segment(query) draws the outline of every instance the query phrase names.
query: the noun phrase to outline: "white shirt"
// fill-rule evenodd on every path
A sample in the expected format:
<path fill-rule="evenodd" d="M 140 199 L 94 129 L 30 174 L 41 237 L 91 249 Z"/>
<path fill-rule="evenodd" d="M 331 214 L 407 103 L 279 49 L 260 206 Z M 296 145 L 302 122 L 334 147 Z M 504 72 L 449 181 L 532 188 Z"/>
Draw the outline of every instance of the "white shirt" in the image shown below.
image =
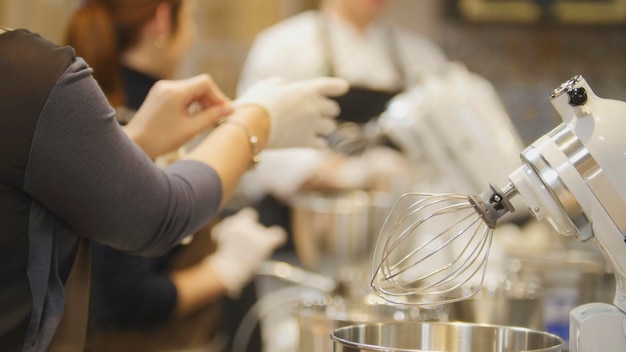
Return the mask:
<path fill-rule="evenodd" d="M 352 85 L 380 90 L 394 90 L 399 88 L 402 81 L 394 63 L 392 49 L 390 42 L 390 29 L 395 37 L 398 57 L 405 75 L 406 85 L 416 84 L 422 76 L 440 71 L 447 60 L 441 50 L 432 43 L 415 34 L 381 22 L 373 23 L 364 34 L 336 15 L 325 15 L 329 44 L 325 44 L 323 25 L 318 11 L 307 11 L 287 19 L 265 30 L 258 35 L 248 55 L 242 71 L 238 89 L 240 94 L 253 84 L 267 77 L 278 76 L 291 80 L 305 79 L 328 75 L 327 51 L 331 51 L 335 75 L 347 79 Z M 325 50 L 325 45 L 330 45 L 330 50 Z"/>

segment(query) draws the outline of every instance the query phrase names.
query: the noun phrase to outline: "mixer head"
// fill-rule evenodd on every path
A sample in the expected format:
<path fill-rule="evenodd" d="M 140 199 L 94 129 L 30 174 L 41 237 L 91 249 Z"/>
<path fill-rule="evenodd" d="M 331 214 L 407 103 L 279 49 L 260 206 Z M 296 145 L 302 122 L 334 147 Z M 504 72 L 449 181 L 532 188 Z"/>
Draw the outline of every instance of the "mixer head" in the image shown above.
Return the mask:
<path fill-rule="evenodd" d="M 493 229 L 498 218 L 513 209 L 508 200 L 516 193 L 511 186 L 500 192 L 493 185 L 489 190 L 478 196 L 470 196 L 455 194 L 439 194 L 411 193 L 403 195 L 395 204 L 382 228 L 375 250 L 371 285 L 379 296 L 392 303 L 411 305 L 433 305 L 453 302 L 469 298 L 478 292 L 481 288 L 487 264 Z"/>
<path fill-rule="evenodd" d="M 381 297 L 393 303 L 423 305 L 453 302 L 472 297 L 480 288 L 484 277 L 493 228 L 500 217 L 513 210 L 509 200 L 518 194 L 536 220 L 547 220 L 558 233 L 572 235 L 582 242 L 594 239 L 616 276 L 617 286 L 614 304 L 626 313 L 626 258 L 624 254 L 626 238 L 626 182 L 626 142 L 624 138 L 626 102 L 598 98 L 580 75 L 566 82 L 551 94 L 551 102 L 564 120 L 561 124 L 526 148 L 521 154 L 522 164 L 508 176 L 510 184 L 500 191 L 495 186 L 478 196 L 419 194 L 408 194 L 397 202 L 383 227 L 377 244 L 372 271 L 372 286 Z"/>

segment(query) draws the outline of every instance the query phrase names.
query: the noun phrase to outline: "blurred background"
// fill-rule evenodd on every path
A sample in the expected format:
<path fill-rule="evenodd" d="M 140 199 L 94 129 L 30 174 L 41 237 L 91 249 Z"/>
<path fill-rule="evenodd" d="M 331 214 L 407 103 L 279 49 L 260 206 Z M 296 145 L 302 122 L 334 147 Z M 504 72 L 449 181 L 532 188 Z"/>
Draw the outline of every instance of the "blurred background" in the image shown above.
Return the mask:
<path fill-rule="evenodd" d="M 437 44 L 451 61 L 460 62 L 493 85 L 524 145 L 528 145 L 561 122 L 548 98 L 549 94 L 564 81 L 575 75 L 582 74 L 598 96 L 626 101 L 626 0 L 394 0 L 386 15 L 396 24 L 411 30 Z M 610 300 L 613 290 L 606 288 L 611 276 L 598 258 L 576 257 L 571 255 L 589 252 L 545 229 L 531 224 L 512 246 L 519 250 L 519 268 L 506 268 L 520 277 L 509 277 L 510 281 L 524 283 L 523 294 L 541 292 L 544 304 L 527 296 L 507 298 L 511 316 L 524 319 L 523 324 L 553 332 L 552 327 L 534 320 L 564 319 L 566 330 L 569 309 L 588 300 Z M 228 96 L 235 97 L 241 69 L 256 35 L 262 30 L 298 13 L 319 7 L 319 0 L 198 0 L 197 20 L 200 38 L 178 74 L 181 78 L 204 72 L 209 73 Z M 60 43 L 69 15 L 81 2 L 77 0 L 0 0 L 0 26 L 28 29 Z M 314 211 L 304 206 L 295 214 L 318 225 L 327 221 L 332 226 L 344 217 L 364 221 L 369 231 L 357 228 L 346 231 L 338 226 L 329 238 L 356 233 L 375 239 L 380 226 L 367 216 L 379 204 L 357 192 L 347 198 L 313 198 L 316 202 L 327 201 L 329 210 Z M 275 338 L 266 350 L 277 352 L 293 326 L 283 322 L 280 316 L 264 327 L 267 334 Z M 500 300 L 487 296 L 456 309 L 456 314 L 471 312 L 494 313 L 503 311 Z M 489 167 L 504 164 L 484 155 L 461 166 L 489 174 Z M 315 306 L 307 306 L 300 313 L 300 328 L 311 332 L 310 324 L 317 324 Z M 393 311 L 367 312 L 373 317 L 401 314 L 419 320 L 430 319 L 410 310 L 398 312 L 394 306 Z M 443 107 L 461 103 L 471 111 L 471 104 L 480 105 L 486 100 L 456 102 L 439 104 L 433 116 L 446 115 Z M 485 134 L 468 134 L 477 147 L 494 135 L 491 130 L 485 129 Z M 430 146 L 441 144 L 444 156 L 451 154 L 441 137 L 424 138 L 424 144 Z M 276 292 L 286 296 L 276 296 L 276 307 L 281 307 L 284 299 L 300 298 L 292 291 Z M 511 227 L 502 229 L 498 238 L 515 236 L 523 233 Z M 503 126 L 484 124 L 486 119 L 477 119 L 466 129 Z M 435 178 L 444 178 L 454 173 L 443 167 Z M 536 258 L 537 243 L 545 245 L 546 251 Z M 272 271 L 282 267 L 266 267 L 266 276 L 280 276 Z M 347 200 L 353 205 L 353 213 L 344 212 Z M 305 238 L 313 238 L 311 234 L 293 226 Z M 442 96 L 450 99 L 450 86 L 446 86 Z M 324 301 L 323 309 L 340 307 L 329 303 Z M 390 205 L 388 201 L 379 207 L 386 213 Z M 336 199 L 340 201 L 341 213 L 334 208 Z M 455 124 L 453 130 L 465 130 L 463 126 Z M 294 350 L 287 340 L 285 351 Z M 320 335 L 327 344 L 328 332 Z M 357 246 L 362 244 L 361 237 L 355 237 Z M 315 227 L 305 222 L 304 230 Z M 303 346 L 313 345 L 302 338 Z M 514 152 L 515 166 L 520 160 Z M 463 317 L 469 321 L 482 317 Z M 519 324 L 505 319 L 506 324 Z M 535 316 L 536 311 L 546 316 Z M 478 95 L 466 94 L 474 99 Z"/>
<path fill-rule="evenodd" d="M 414 30 L 438 44 L 451 60 L 463 62 L 470 70 L 483 76 L 495 86 L 524 142 L 529 143 L 557 124 L 559 118 L 547 101 L 547 95 L 564 80 L 576 74 L 583 74 L 592 85 L 598 95 L 622 100 L 626 100 L 626 44 L 626 6 L 622 0 L 582 1 L 499 1 L 497 6 L 491 0 L 396 0 L 388 14 L 398 24 Z M 317 6 L 318 0 L 200 0 L 198 14 L 201 38 L 181 75 L 187 76 L 200 72 L 209 72 L 228 95 L 234 96 L 240 69 L 255 35 L 261 30 L 294 14 Z M 26 27 L 53 40 L 58 40 L 69 15 L 79 0 L 0 0 L 0 24 L 13 28 Z"/>

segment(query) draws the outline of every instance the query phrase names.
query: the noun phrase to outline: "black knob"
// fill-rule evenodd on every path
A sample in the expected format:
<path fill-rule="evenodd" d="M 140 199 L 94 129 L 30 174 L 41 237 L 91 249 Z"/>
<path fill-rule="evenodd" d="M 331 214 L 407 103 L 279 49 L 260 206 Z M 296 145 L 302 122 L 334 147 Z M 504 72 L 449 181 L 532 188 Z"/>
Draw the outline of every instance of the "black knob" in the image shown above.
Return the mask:
<path fill-rule="evenodd" d="M 569 104 L 572 106 L 579 106 L 584 105 L 587 101 L 588 97 L 585 89 L 581 87 L 578 88 L 572 89 L 571 89 L 567 91 L 567 92 L 569 96 Z"/>

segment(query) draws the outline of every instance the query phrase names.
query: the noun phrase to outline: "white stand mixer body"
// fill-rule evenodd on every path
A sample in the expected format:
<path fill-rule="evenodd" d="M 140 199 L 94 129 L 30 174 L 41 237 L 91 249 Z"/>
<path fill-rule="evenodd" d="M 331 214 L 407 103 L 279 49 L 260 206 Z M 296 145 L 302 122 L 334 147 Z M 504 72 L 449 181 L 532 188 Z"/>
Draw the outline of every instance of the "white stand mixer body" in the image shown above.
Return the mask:
<path fill-rule="evenodd" d="M 616 277 L 615 307 L 609 308 L 603 305 L 584 306 L 573 311 L 571 316 L 570 333 L 571 342 L 570 351 L 591 351 L 603 346 L 603 350 L 626 351 L 626 147 L 626 102 L 597 98 L 582 77 L 578 76 L 567 82 L 552 94 L 553 104 L 562 117 L 564 122 L 552 131 L 535 142 L 522 153 L 524 165 L 510 175 L 509 179 L 537 219 L 548 219 L 556 230 L 565 235 L 573 235 L 581 241 L 593 240 L 602 251 Z M 601 341 L 602 345 L 592 345 Z M 620 326 L 616 331 L 615 323 Z"/>

